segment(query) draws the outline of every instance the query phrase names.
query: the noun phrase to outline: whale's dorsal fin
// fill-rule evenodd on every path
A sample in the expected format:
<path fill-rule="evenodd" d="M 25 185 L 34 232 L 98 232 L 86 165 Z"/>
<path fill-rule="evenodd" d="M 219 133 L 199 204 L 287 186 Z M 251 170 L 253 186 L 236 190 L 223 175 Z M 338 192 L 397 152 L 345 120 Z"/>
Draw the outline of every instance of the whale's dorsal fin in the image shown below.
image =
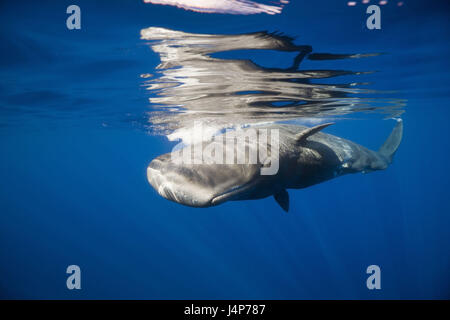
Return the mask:
<path fill-rule="evenodd" d="M 326 123 L 324 124 L 318 125 L 307 129 L 297 134 L 295 137 L 297 144 L 300 144 L 304 142 L 310 136 L 333 124 L 335 123 Z"/>
<path fill-rule="evenodd" d="M 285 189 L 273 195 L 276 201 L 285 212 L 288 212 L 289 210 L 289 195 L 288 193 Z"/>

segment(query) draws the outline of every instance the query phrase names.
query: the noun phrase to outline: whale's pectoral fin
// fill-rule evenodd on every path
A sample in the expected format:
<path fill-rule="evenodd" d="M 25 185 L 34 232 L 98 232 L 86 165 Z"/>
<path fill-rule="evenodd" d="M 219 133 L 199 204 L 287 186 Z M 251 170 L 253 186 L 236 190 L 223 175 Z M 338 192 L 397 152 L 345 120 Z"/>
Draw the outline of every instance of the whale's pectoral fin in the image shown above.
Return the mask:
<path fill-rule="evenodd" d="M 331 125 L 335 123 L 326 123 L 324 124 L 318 125 L 307 129 L 299 133 L 295 136 L 297 143 L 298 144 L 304 143 L 308 137 L 314 134 Z"/>
<path fill-rule="evenodd" d="M 285 212 L 288 212 L 289 210 L 289 195 L 287 191 L 285 190 L 283 190 L 273 195 L 276 201 Z"/>

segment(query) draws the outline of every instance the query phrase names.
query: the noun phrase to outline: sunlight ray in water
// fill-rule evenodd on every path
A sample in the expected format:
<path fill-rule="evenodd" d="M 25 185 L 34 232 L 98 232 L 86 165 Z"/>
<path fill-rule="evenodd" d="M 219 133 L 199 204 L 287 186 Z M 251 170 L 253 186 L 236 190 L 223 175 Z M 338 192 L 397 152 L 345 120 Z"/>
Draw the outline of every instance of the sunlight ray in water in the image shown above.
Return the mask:
<path fill-rule="evenodd" d="M 237 127 L 257 123 L 316 118 L 320 119 L 352 114 L 358 112 L 379 113 L 389 117 L 399 116 L 403 111 L 405 100 L 381 97 L 382 92 L 358 87 L 364 84 L 354 81 L 356 76 L 369 73 L 344 70 L 299 70 L 300 63 L 306 57 L 312 60 L 322 60 L 352 59 L 375 56 L 379 54 L 342 54 L 312 53 L 311 46 L 294 44 L 292 38 L 278 34 L 263 32 L 233 35 L 195 34 L 154 27 L 141 30 L 141 39 L 151 40 L 150 44 L 153 51 L 159 54 L 161 62 L 158 67 L 156 77 L 145 80 L 144 85 L 153 95 L 149 98 L 152 110 L 149 114 L 152 131 L 178 139 L 186 129 L 193 126 L 194 121 L 200 121 L 217 129 Z M 296 54 L 291 66 L 286 68 L 270 68 L 261 66 L 247 59 L 221 59 L 211 55 L 221 52 L 249 49 L 256 50 L 272 50 Z M 315 80 L 334 78 L 340 76 L 352 76 L 351 82 L 336 84 L 316 84 Z"/>

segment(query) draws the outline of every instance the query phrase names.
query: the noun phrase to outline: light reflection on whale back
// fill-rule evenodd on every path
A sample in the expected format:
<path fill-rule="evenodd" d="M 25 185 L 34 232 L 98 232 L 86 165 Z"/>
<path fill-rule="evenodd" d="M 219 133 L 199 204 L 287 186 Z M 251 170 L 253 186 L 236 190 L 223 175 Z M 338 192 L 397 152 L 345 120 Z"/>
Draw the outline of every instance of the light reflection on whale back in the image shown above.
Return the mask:
<path fill-rule="evenodd" d="M 312 60 L 327 60 L 368 57 L 377 54 L 359 54 L 345 55 L 312 53 L 312 47 L 303 45 L 295 45 L 292 39 L 286 36 L 262 32 L 234 35 L 194 34 L 152 27 L 141 30 L 141 38 L 148 41 L 153 51 L 159 54 L 161 62 L 157 67 L 157 76 L 151 79 L 145 80 L 144 85 L 151 93 L 150 103 L 152 109 L 149 113 L 150 129 L 157 134 L 165 134 L 172 138 L 179 138 L 187 128 L 192 128 L 195 122 L 199 121 L 217 129 L 236 127 L 250 124 L 310 118 L 318 119 L 329 118 L 360 112 L 380 113 L 392 117 L 397 116 L 403 112 L 404 100 L 379 97 L 379 92 L 360 88 L 361 83 L 355 82 L 355 78 L 364 72 L 355 72 L 343 70 L 299 70 L 301 61 L 307 56 Z M 284 68 L 269 68 L 258 65 L 247 59 L 223 59 L 212 56 L 223 51 L 248 50 L 272 50 L 296 53 L 291 66 Z M 323 84 L 330 78 L 344 75 L 353 77 L 353 82 L 341 84 Z M 313 83 L 319 79 L 324 79 L 321 84 Z"/>

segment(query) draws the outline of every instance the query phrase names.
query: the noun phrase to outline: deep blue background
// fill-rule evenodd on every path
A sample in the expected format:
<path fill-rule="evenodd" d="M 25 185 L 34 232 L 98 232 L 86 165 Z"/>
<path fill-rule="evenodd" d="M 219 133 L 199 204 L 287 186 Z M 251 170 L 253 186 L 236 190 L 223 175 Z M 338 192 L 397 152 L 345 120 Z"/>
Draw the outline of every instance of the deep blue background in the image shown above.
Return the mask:
<path fill-rule="evenodd" d="M 365 26 L 365 6 L 348 7 L 345 1 L 297 1 L 288 5 L 281 15 L 237 16 L 195 13 L 169 7 L 148 5 L 135 1 L 2 1 L 0 7 L 0 298 L 69 298 L 233 299 L 450 298 L 449 128 L 449 7 L 446 1 L 407 1 L 399 8 L 394 0 L 382 7 L 382 30 L 370 32 Z M 318 69 L 326 68 L 380 71 L 365 78 L 375 89 L 400 90 L 398 97 L 407 99 L 404 139 L 392 166 L 385 171 L 347 176 L 303 190 L 291 190 L 291 211 L 285 215 L 272 198 L 257 201 L 231 202 L 214 208 L 198 209 L 184 207 L 161 198 L 146 182 L 146 167 L 153 158 L 170 150 L 172 146 L 165 138 L 147 135 L 144 127 L 149 94 L 143 89 L 140 74 L 153 72 L 159 58 L 139 38 L 139 30 L 151 25 L 197 33 L 242 33 L 262 30 L 279 31 L 298 37 L 295 43 L 311 45 L 315 52 L 349 53 L 382 52 L 387 54 L 375 58 L 333 62 L 305 61 L 301 68 Z M 394 122 L 363 115 L 359 120 L 342 121 L 326 130 L 375 149 L 385 140 Z M 80 5 L 82 13 L 82 31 L 69 31 L 66 27 L 66 7 L 71 4 Z M 382 291 L 369 291 L 366 287 L 366 267 L 372 264 L 380 265 L 382 272 Z M 82 290 L 67 291 L 65 269 L 72 263 L 82 268 Z M 281 55 L 266 59 L 268 64 L 286 63 Z"/>

